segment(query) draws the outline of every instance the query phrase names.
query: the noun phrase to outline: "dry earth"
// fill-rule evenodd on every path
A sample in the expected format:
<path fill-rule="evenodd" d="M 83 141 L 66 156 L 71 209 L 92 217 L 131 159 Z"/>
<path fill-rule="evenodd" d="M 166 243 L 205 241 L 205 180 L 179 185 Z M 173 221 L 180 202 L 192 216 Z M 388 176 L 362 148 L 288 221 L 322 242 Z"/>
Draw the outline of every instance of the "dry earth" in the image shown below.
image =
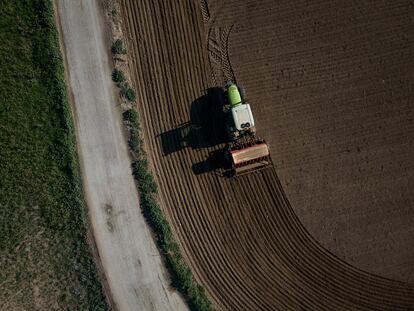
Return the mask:
<path fill-rule="evenodd" d="M 312 236 L 333 253 L 358 268 L 389 278 L 414 283 L 414 168 L 414 26 L 414 7 L 412 1 L 403 0 L 383 3 L 368 1 L 337 2 L 319 1 L 310 3 L 300 0 L 290 1 L 209 1 L 213 23 L 212 27 L 231 28 L 228 45 L 229 59 L 235 78 L 247 88 L 249 98 L 254 107 L 259 130 L 271 144 L 273 156 L 282 185 L 296 214 Z"/>
<path fill-rule="evenodd" d="M 169 289 L 169 282 L 151 234 L 140 212 L 138 196 L 131 173 L 129 156 L 125 140 L 122 133 L 121 112 L 118 106 L 117 92 L 111 80 L 110 40 L 105 36 L 107 32 L 99 0 L 62 0 L 57 3 L 66 55 L 70 86 L 72 91 L 77 135 L 86 197 L 91 223 L 101 262 L 109 287 L 115 309 L 124 310 L 185 310 L 186 306 L 180 296 Z"/>
<path fill-rule="evenodd" d="M 411 73 L 412 60 L 407 29 L 412 22 L 409 3 L 379 7 L 371 17 L 365 4 L 343 2 L 344 9 L 329 20 L 330 12 L 320 3 L 312 5 L 304 1 L 275 2 L 267 1 L 212 1 L 208 8 L 195 1 L 122 0 L 123 15 L 133 59 L 130 66 L 139 95 L 139 109 L 142 114 L 147 143 L 160 187 L 162 205 L 172 223 L 185 255 L 197 278 L 205 287 L 218 309 L 229 310 L 307 309 L 318 310 L 414 310 L 414 285 L 378 276 L 348 264 L 327 249 L 329 239 L 346 236 L 355 223 L 357 230 L 382 230 L 385 221 L 396 221 L 389 215 L 396 215 L 400 221 L 410 218 L 410 201 L 397 203 L 399 193 L 411 195 L 407 185 L 411 174 L 407 165 L 405 174 L 391 173 L 391 180 L 379 179 L 378 195 L 390 182 L 395 191 L 398 181 L 406 188 L 395 194 L 387 190 L 398 209 L 393 212 L 368 210 L 369 199 L 358 189 L 362 204 L 346 198 L 369 179 L 366 191 L 375 189 L 375 174 L 364 175 L 359 169 L 368 155 L 360 141 L 381 147 L 382 137 L 370 136 L 381 116 L 372 112 L 395 115 L 397 120 L 382 121 L 394 125 L 384 137 L 404 155 L 398 160 L 408 164 L 411 145 L 406 135 L 412 128 L 404 115 L 409 115 L 413 84 L 404 78 Z M 230 76 L 245 84 L 259 125 L 259 133 L 271 142 L 276 168 L 234 179 L 223 178 L 213 170 L 222 135 L 221 123 L 216 90 Z M 386 104 L 383 112 L 373 107 L 379 103 L 365 98 L 376 98 L 375 92 L 384 82 L 378 80 L 376 50 L 383 44 L 382 64 L 389 64 L 390 93 L 405 94 L 395 98 L 402 108 Z M 378 243 L 370 243 L 370 252 L 363 250 L 369 238 L 362 233 L 347 236 L 349 243 L 330 243 L 352 251 L 354 262 L 363 267 L 363 257 L 367 255 L 392 257 L 378 248 Z M 411 227 L 405 221 L 403 231 L 392 227 L 389 232 L 398 243 L 386 242 L 395 247 L 409 271 Z M 377 17 L 392 25 L 384 40 L 365 41 L 364 36 L 374 38 Z M 346 31 L 360 35 L 347 40 L 338 51 L 328 44 Z M 375 166 L 390 155 L 401 156 L 380 147 L 372 162 Z M 358 130 L 363 119 L 370 130 Z M 367 15 L 367 22 L 363 23 L 356 16 Z M 389 47 L 397 38 L 397 52 Z M 312 20 L 325 12 L 325 20 Z M 314 180 L 312 187 L 299 186 Z M 399 123 L 405 130 L 395 131 Z M 338 177 L 347 182 L 335 183 Z M 321 167 L 327 167 L 315 178 Z M 296 205 L 292 209 L 288 197 Z M 376 270 L 383 263 L 375 262 Z M 281 173 L 283 184 L 276 173 Z M 386 94 L 380 88 L 377 94 Z M 341 55 L 349 48 L 347 56 Z M 390 262 L 389 267 L 398 267 Z M 345 229 L 338 222 L 346 225 Z"/>

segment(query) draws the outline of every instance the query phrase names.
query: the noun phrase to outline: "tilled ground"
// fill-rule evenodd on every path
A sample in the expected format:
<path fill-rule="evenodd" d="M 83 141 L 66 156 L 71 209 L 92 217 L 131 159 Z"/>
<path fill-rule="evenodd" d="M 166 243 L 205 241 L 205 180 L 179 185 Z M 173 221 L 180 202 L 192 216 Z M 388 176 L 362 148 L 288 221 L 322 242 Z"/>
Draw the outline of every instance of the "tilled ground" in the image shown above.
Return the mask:
<path fill-rule="evenodd" d="M 409 1 L 396 1 L 380 4 L 367 1 L 330 3 L 326 1 L 309 4 L 304 1 L 281 1 L 272 7 L 256 1 L 219 1 L 209 4 L 214 28 L 231 29 L 228 42 L 229 60 L 237 80 L 245 86 L 254 110 L 259 130 L 271 144 L 273 157 L 284 189 L 291 204 L 301 221 L 313 237 L 342 259 L 364 270 L 398 280 L 414 282 L 414 242 L 414 229 L 414 192 L 412 188 L 414 180 L 414 86 L 414 37 L 413 4 Z"/>
<path fill-rule="evenodd" d="M 193 1 L 144 1 L 122 0 L 123 14 L 133 58 L 131 68 L 139 95 L 139 105 L 149 151 L 160 188 L 160 200 L 173 226 L 189 264 L 219 309 L 316 309 L 401 310 L 414 308 L 414 285 L 379 277 L 348 265 L 319 244 L 339 246 L 345 249 L 351 245 L 356 253 L 364 257 L 364 242 L 358 241 L 345 245 L 329 244 L 329 239 L 344 235 L 341 230 L 327 237 L 323 235 L 331 221 L 338 222 L 341 216 L 337 209 L 338 194 L 326 185 L 338 176 L 334 166 L 341 172 L 354 170 L 364 147 L 355 145 L 355 137 L 362 140 L 371 132 L 358 132 L 352 123 L 367 119 L 372 112 L 351 104 L 354 96 L 345 89 L 352 85 L 362 92 L 363 71 L 355 73 L 350 66 L 345 74 L 337 67 L 333 77 L 327 73 L 340 56 L 329 52 L 328 36 L 337 37 L 326 29 L 336 28 L 318 21 L 315 26 L 320 32 L 321 46 L 314 46 L 312 51 L 302 50 L 295 38 L 313 27 L 299 24 L 298 18 L 309 19 L 323 9 L 316 6 L 304 13 L 300 2 L 290 2 L 270 10 L 264 4 L 259 8 L 251 1 L 244 2 L 240 25 L 229 12 L 240 3 L 228 0 L 225 5 L 212 3 L 208 9 Z M 236 78 L 245 85 L 255 113 L 260 133 L 271 142 L 277 167 L 234 179 L 223 178 L 215 167 L 220 161 L 220 149 L 223 136 L 214 87 L 221 86 L 225 78 Z M 377 178 L 373 175 L 365 175 L 356 169 L 353 176 L 345 176 L 349 184 L 341 184 L 345 192 L 339 192 L 344 197 L 355 191 L 348 187 L 354 177 L 361 184 L 360 178 Z M 384 226 L 368 213 L 358 217 L 357 229 L 376 223 L 377 228 Z M 340 202 L 345 224 L 350 227 L 350 211 L 362 211 L 356 207 Z M 313 238 L 299 221 L 285 194 L 284 189 L 301 219 L 317 240 Z M 334 129 L 340 129 L 345 138 L 337 139 L 330 123 L 340 122 Z M 359 67 L 357 56 L 341 61 Z M 314 175 L 318 167 L 323 167 L 324 181 Z M 310 189 L 300 185 L 314 180 L 318 188 Z M 375 104 L 359 96 L 359 102 L 368 107 Z M 330 159 L 334 148 L 346 154 Z M 404 98 L 405 108 L 400 114 L 409 112 L 408 96 Z M 330 55 L 312 59 L 312 52 Z M 348 137 L 348 124 L 353 128 L 354 137 Z M 373 254 L 383 254 L 373 243 Z M 391 183 L 409 181 L 400 176 Z M 406 146 L 404 156 L 407 162 L 410 146 Z M 366 116 L 354 121 L 354 113 L 358 116 L 364 112 Z M 408 245 L 410 241 L 401 241 L 397 248 Z M 399 67 L 409 74 L 409 64 Z M 320 89 L 331 90 L 326 98 Z M 283 49 L 279 51 L 279 40 L 284 40 Z M 321 201 L 328 195 L 332 196 L 329 202 Z M 315 212 L 308 214 L 302 204 Z M 283 188 L 276 172 L 282 175 Z M 301 40 L 310 40 L 305 32 Z M 391 53 L 392 49 L 384 52 L 383 58 Z M 364 197 L 365 206 L 369 206 L 369 199 Z M 301 63 L 306 58 L 309 69 Z M 408 143 L 403 136 L 400 145 Z M 387 108 L 401 111 L 390 104 Z M 400 80 L 397 68 L 394 77 Z M 366 89 L 366 95 L 376 89 Z M 389 232 L 400 238 L 399 232 Z M 291 75 L 301 77 L 297 82 Z M 409 217 L 408 206 L 404 220 Z M 341 161 L 349 153 L 350 159 Z M 332 100 L 341 97 L 341 103 Z M 375 137 L 377 147 L 381 140 Z M 351 79 L 356 75 L 362 80 Z"/>

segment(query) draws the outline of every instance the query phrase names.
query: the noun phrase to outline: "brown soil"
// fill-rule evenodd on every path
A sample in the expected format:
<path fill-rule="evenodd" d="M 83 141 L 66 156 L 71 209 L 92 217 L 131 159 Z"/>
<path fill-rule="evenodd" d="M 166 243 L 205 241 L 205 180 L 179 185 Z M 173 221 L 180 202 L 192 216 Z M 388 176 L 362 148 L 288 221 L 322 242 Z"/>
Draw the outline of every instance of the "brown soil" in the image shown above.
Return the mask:
<path fill-rule="evenodd" d="M 410 1 L 395 1 L 391 4 L 374 4 L 363 1 L 353 4 L 341 1 L 333 7 L 330 3 L 316 3 L 302 6 L 303 1 L 281 3 L 269 10 L 265 5 L 255 5 L 256 1 L 226 1 L 224 5 L 212 3 L 210 9 L 216 27 L 232 26 L 228 47 L 231 65 L 237 80 L 244 85 L 255 111 L 258 132 L 264 134 L 272 147 L 272 155 L 284 189 L 291 204 L 301 221 L 313 237 L 342 259 L 364 270 L 398 280 L 414 282 L 414 225 L 414 192 L 412 188 L 414 180 L 414 108 L 413 104 L 414 92 L 412 81 L 414 77 L 413 6 Z"/>
<path fill-rule="evenodd" d="M 367 271 L 402 280 L 413 280 L 412 245 L 413 195 L 408 186 L 413 174 L 412 146 L 413 130 L 410 100 L 413 94 L 411 81 L 413 77 L 412 42 L 408 34 L 413 9 L 408 1 L 373 7 L 356 2 L 330 7 L 319 3 L 310 5 L 297 1 L 267 5 L 265 0 L 258 6 L 255 1 L 211 1 L 208 8 L 192 1 L 122 0 L 122 7 L 132 60 L 130 65 L 138 93 L 144 131 L 160 189 L 160 199 L 189 264 L 219 309 L 234 309 L 397 310 L 414 309 L 414 285 L 371 274 Z M 227 78 L 235 78 L 245 86 L 254 111 L 259 134 L 270 142 L 275 168 L 233 179 L 223 178 L 215 168 L 223 139 L 216 87 L 222 85 Z M 349 265 L 339 257 L 351 262 L 354 266 Z"/>

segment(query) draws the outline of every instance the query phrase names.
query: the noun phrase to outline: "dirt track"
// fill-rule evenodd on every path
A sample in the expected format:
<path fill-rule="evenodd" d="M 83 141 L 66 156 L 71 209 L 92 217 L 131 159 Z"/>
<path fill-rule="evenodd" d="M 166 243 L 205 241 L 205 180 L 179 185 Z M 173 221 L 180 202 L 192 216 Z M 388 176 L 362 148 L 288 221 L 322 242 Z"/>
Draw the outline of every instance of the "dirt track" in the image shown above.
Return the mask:
<path fill-rule="evenodd" d="M 103 18 L 103 12 L 99 5 L 99 1 L 91 0 L 63 0 L 57 2 L 66 54 L 67 65 L 74 102 L 76 128 L 81 160 L 83 177 L 89 214 L 93 229 L 94 236 L 115 309 L 124 310 L 185 310 L 186 306 L 178 294 L 169 290 L 169 280 L 165 276 L 164 268 L 152 237 L 140 211 L 138 197 L 131 173 L 129 156 L 122 130 L 116 90 L 111 80 L 111 59 L 109 54 L 110 42 L 105 36 L 105 24 Z"/>
<path fill-rule="evenodd" d="M 275 169 L 269 170 L 235 179 L 222 178 L 213 172 L 202 173 L 196 168 L 209 157 L 209 153 L 219 149 L 221 130 L 215 114 L 213 87 L 222 85 L 223 79 L 234 74 L 238 80 L 245 79 L 249 97 L 256 103 L 262 102 L 261 106 L 255 109 L 258 121 L 264 124 L 259 130 L 272 142 L 272 151 L 276 156 L 277 172 L 282 171 L 286 188 L 290 173 L 278 154 L 278 137 L 276 131 L 269 131 L 275 120 L 266 105 L 275 105 L 267 92 L 260 97 L 258 87 L 265 77 L 257 76 L 247 78 L 249 72 L 262 69 L 255 63 L 236 63 L 249 53 L 236 53 L 232 48 L 239 43 L 243 48 L 254 41 L 260 28 L 243 42 L 240 38 L 242 30 L 249 30 L 264 12 L 258 12 L 255 20 L 244 19 L 246 24 L 232 29 L 234 22 L 215 12 L 213 2 L 209 10 L 200 10 L 199 2 L 182 0 L 178 1 L 123 0 L 125 26 L 130 36 L 129 45 L 135 56 L 131 66 L 139 96 L 139 108 L 142 114 L 147 141 L 160 188 L 162 205 L 170 219 L 188 261 L 197 277 L 205 287 L 219 309 L 232 310 L 290 309 L 333 310 L 403 310 L 414 309 L 414 285 L 395 281 L 370 274 L 347 264 L 324 248 L 305 230 L 287 199 Z M 193 129 L 190 147 L 183 148 L 181 138 L 188 121 L 199 124 Z M 266 37 L 269 41 L 259 43 L 272 49 L 273 30 L 269 30 Z M 286 19 L 297 13 L 282 6 Z M 256 12 L 251 0 L 245 7 L 247 13 Z M 226 43 L 236 62 L 227 59 Z M 253 51 L 252 58 L 259 58 L 261 51 Z M 291 10 L 300 7 L 300 3 L 292 3 Z M 283 157 L 289 158 L 288 149 L 284 149 Z M 240 35 L 232 42 L 235 29 Z M 230 1 L 229 6 L 237 6 L 238 2 Z M 216 12 L 230 12 L 224 7 Z M 261 26 L 272 25 L 268 19 Z M 203 96 L 209 89 L 210 97 Z M 283 102 L 289 104 L 289 96 Z M 203 17 L 208 29 L 203 26 Z M 286 115 L 294 113 L 287 110 Z"/>

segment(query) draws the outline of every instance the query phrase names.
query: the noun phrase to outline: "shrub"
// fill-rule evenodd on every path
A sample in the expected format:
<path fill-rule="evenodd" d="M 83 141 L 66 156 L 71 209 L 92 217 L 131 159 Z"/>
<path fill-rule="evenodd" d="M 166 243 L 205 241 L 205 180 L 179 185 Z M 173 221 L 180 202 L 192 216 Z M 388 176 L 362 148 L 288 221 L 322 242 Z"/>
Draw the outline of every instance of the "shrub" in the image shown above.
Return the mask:
<path fill-rule="evenodd" d="M 123 113 L 123 120 L 129 122 L 133 127 L 137 127 L 139 126 L 138 117 L 138 113 L 136 109 L 132 108 L 127 110 Z"/>
<path fill-rule="evenodd" d="M 124 47 L 123 43 L 121 39 L 117 39 L 113 44 L 111 49 L 113 54 L 126 54 L 126 49 Z"/>
<path fill-rule="evenodd" d="M 208 299 L 206 295 L 203 287 L 197 284 L 197 285 L 189 289 L 189 294 L 192 299 L 190 302 L 190 305 L 191 309 L 195 309 L 204 311 L 205 310 L 211 310 L 212 308 L 211 302 Z"/>
<path fill-rule="evenodd" d="M 124 95 L 129 101 L 134 102 L 136 99 L 136 94 L 134 90 L 132 88 L 128 87 L 125 92 L 125 95 Z"/>
<path fill-rule="evenodd" d="M 147 172 L 143 173 L 145 174 L 142 174 L 138 181 L 142 192 L 145 193 L 153 194 L 157 192 L 157 187 L 155 182 L 151 174 Z"/>
<path fill-rule="evenodd" d="M 130 136 L 128 142 L 128 144 L 131 150 L 135 152 L 137 152 L 139 151 L 139 147 L 141 143 L 141 141 L 138 129 L 134 127 L 130 129 Z"/>
<path fill-rule="evenodd" d="M 126 83 L 121 86 L 121 90 L 120 93 L 122 97 L 124 97 L 130 101 L 133 102 L 136 100 L 137 96 L 135 93 L 134 89 L 130 87 L 128 83 Z"/>
<path fill-rule="evenodd" d="M 142 173 L 146 171 L 148 168 L 148 161 L 145 159 L 141 160 L 136 160 L 132 165 L 135 178 L 139 179 Z"/>
<path fill-rule="evenodd" d="M 120 94 L 121 96 L 127 98 L 129 101 L 134 102 L 136 99 L 136 94 L 134 90 L 126 83 L 121 87 Z"/>
<path fill-rule="evenodd" d="M 121 83 L 121 82 L 125 81 L 125 77 L 123 71 L 115 68 L 112 73 L 112 80 L 117 83 Z"/>

